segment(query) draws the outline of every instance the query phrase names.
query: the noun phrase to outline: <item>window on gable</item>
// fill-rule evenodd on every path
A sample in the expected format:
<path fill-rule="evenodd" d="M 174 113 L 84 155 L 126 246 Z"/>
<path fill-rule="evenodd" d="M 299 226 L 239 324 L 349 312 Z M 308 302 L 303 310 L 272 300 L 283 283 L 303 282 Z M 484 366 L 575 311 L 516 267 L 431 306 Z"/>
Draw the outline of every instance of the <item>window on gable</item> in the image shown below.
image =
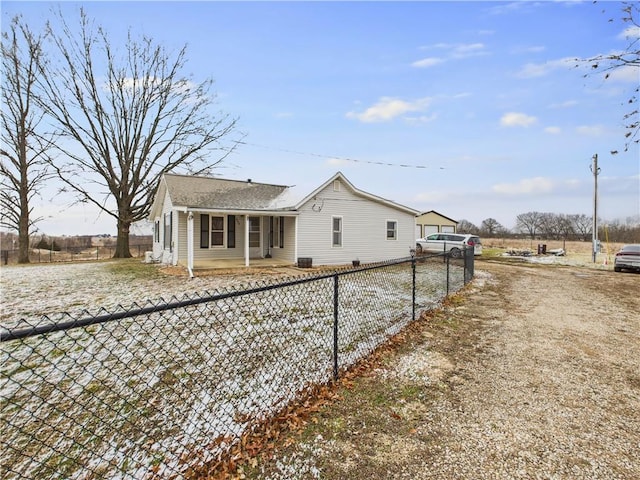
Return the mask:
<path fill-rule="evenodd" d="M 332 217 L 332 247 L 342 247 L 342 217 Z"/>
<path fill-rule="evenodd" d="M 334 180 L 333 185 L 333 189 L 335 192 L 339 192 L 341 189 L 341 185 L 340 180 Z"/>
<path fill-rule="evenodd" d="M 396 240 L 397 238 L 397 222 L 395 221 L 387 221 L 386 224 L 386 239 L 389 240 Z"/>

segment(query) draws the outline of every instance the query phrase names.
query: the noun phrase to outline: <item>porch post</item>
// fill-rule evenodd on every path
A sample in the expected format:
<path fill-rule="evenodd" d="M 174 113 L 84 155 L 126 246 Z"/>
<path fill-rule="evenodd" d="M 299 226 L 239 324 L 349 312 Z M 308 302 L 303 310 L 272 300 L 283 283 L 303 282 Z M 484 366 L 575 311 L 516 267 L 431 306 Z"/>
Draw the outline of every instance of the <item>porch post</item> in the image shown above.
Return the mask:
<path fill-rule="evenodd" d="M 298 261 L 298 216 L 294 216 L 294 256 L 293 260 L 296 265 Z"/>
<path fill-rule="evenodd" d="M 244 248 L 245 266 L 249 268 L 249 216 L 245 214 L 245 229 Z"/>
<path fill-rule="evenodd" d="M 193 278 L 194 249 L 194 217 L 193 212 L 188 212 L 187 219 L 187 267 L 191 278 Z"/>

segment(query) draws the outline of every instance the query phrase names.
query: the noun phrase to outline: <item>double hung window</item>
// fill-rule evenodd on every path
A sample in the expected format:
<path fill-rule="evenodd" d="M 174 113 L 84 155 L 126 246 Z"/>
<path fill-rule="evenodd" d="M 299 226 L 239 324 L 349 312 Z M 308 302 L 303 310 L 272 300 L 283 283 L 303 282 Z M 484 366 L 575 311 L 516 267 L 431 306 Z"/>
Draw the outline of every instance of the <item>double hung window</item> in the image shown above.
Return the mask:
<path fill-rule="evenodd" d="M 395 221 L 387 221 L 386 224 L 386 239 L 389 240 L 396 240 L 397 238 L 397 222 Z"/>
<path fill-rule="evenodd" d="M 219 248 L 225 246 L 225 238 L 227 248 L 235 248 L 235 215 L 224 216 L 205 214 L 200 214 L 200 248 Z"/>
<path fill-rule="evenodd" d="M 332 217 L 332 247 L 342 247 L 342 217 Z"/>

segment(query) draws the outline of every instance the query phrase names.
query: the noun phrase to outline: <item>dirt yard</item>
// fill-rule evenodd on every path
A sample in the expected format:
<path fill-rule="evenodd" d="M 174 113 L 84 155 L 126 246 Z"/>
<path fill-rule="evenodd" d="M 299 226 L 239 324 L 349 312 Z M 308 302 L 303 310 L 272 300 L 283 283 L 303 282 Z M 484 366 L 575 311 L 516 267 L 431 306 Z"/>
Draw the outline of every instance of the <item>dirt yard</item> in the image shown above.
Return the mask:
<path fill-rule="evenodd" d="M 272 450 L 242 467 L 238 472 L 243 478 L 264 479 L 605 479 L 640 479 L 640 275 L 614 272 L 602 268 L 505 262 L 501 260 L 477 261 L 475 281 L 441 310 L 422 318 L 392 348 L 380 353 L 361 375 L 345 381 L 337 388 L 337 397 L 310 417 L 305 427 L 279 441 Z"/>

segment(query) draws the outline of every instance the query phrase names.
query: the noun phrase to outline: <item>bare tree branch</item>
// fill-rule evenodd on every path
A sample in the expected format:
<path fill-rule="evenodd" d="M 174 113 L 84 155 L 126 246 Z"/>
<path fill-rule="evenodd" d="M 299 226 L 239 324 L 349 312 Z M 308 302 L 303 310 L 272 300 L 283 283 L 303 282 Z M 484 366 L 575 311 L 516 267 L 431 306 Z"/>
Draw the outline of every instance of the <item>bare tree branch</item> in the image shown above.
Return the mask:
<path fill-rule="evenodd" d="M 117 257 L 130 257 L 128 242 L 130 224 L 147 217 L 159 180 L 164 173 L 178 169 L 188 172 L 208 173 L 231 152 L 220 144 L 235 131 L 236 120 L 225 114 L 211 112 L 215 97 L 211 92 L 213 81 L 208 79 L 198 85 L 181 74 L 186 64 L 186 47 L 172 55 L 148 38 L 134 39 L 130 32 L 123 49 L 101 27 L 96 28 L 82 9 L 80 15 L 80 31 L 76 34 L 58 10 L 56 26 L 50 22 L 48 29 L 58 61 L 41 64 L 44 74 L 40 90 L 47 93 L 40 104 L 56 122 L 63 141 L 57 144 L 68 161 L 56 165 L 55 170 L 62 182 L 82 200 L 92 203 L 118 220 Z M 107 192 L 115 202 L 115 210 L 106 205 L 102 196 L 95 193 L 96 189 Z"/>
<path fill-rule="evenodd" d="M 589 73 L 584 74 L 586 78 L 594 73 L 603 74 L 605 79 L 610 79 L 613 74 L 624 69 L 639 69 L 635 74 L 636 80 L 640 72 L 640 27 L 640 4 L 636 2 L 623 2 L 620 20 L 626 27 L 625 32 L 628 44 L 624 51 L 597 55 L 586 59 L 578 60 L 579 63 L 589 66 Z M 640 87 L 637 81 L 628 98 L 622 103 L 627 106 L 628 112 L 623 115 L 624 126 L 626 131 L 624 151 L 628 151 L 629 147 L 640 142 L 640 115 L 638 107 L 638 98 L 640 91 Z M 616 154 L 618 150 L 612 150 L 611 154 Z M 615 19 L 609 19 L 611 23 Z"/>
<path fill-rule="evenodd" d="M 43 112 L 36 103 L 34 90 L 39 74 L 38 63 L 41 59 L 43 37 L 34 35 L 18 16 L 13 18 L 7 31 L 2 33 L 2 84 L 0 122 L 1 129 L 0 168 L 1 179 L 0 202 L 0 225 L 17 231 L 19 248 L 18 263 L 29 263 L 29 236 L 35 224 L 41 220 L 32 216 L 33 208 L 31 204 L 34 197 L 39 194 L 44 182 L 51 177 L 46 161 L 53 138 L 38 133 L 38 129 L 43 117 Z"/>

